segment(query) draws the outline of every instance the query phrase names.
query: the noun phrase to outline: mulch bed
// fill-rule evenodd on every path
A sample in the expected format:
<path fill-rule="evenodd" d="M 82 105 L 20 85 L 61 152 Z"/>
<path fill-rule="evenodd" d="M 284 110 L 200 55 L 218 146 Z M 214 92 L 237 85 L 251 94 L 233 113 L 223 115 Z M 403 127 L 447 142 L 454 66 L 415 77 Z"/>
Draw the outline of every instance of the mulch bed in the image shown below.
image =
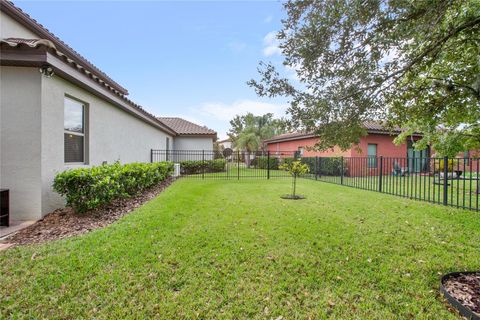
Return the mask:
<path fill-rule="evenodd" d="M 86 233 L 92 230 L 104 227 L 114 222 L 158 195 L 160 193 L 173 182 L 174 178 L 169 178 L 158 185 L 149 189 L 143 193 L 133 197 L 125 199 L 119 199 L 106 206 L 92 210 L 82 214 L 76 214 L 73 209 L 69 208 L 58 209 L 48 214 L 34 224 L 11 235 L 2 241 L 16 245 L 23 245 L 61 239 Z"/>
<path fill-rule="evenodd" d="M 445 289 L 451 296 L 457 300 L 463 305 L 471 310 L 475 313 L 480 316 L 480 272 L 475 273 L 460 274 L 449 278 L 444 281 L 443 285 Z"/>

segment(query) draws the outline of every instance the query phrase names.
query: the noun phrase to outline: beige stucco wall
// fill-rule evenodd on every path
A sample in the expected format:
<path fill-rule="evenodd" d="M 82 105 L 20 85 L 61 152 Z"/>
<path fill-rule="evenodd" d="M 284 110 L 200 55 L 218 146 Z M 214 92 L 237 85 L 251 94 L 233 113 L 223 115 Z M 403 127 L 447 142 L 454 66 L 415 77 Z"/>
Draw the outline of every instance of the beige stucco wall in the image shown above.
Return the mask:
<path fill-rule="evenodd" d="M 100 165 L 104 161 L 112 163 L 118 160 L 122 163 L 137 162 L 150 162 L 150 149 L 166 149 L 166 136 L 173 140 L 171 136 L 101 99 L 78 87 L 58 77 L 55 76 L 51 78 L 42 77 L 42 188 L 43 192 L 42 213 L 47 213 L 63 204 L 63 200 L 51 190 L 51 184 L 56 173 L 71 168 L 95 165 Z M 87 159 L 88 164 L 82 165 L 65 165 L 64 160 L 64 115 L 64 100 L 66 94 L 87 104 L 88 113 L 87 126 L 87 142 L 88 152 Z"/>
<path fill-rule="evenodd" d="M 35 219 L 40 218 L 41 208 L 41 95 L 41 75 L 36 68 L 7 67 L 1 66 L 0 71 L 0 188 L 10 188 L 10 198 L 11 218 L 20 220 Z"/>
<path fill-rule="evenodd" d="M 52 182 L 56 173 L 70 168 L 99 165 L 104 161 L 111 163 L 118 160 L 122 163 L 137 162 L 150 162 L 150 149 L 165 149 L 166 137 L 173 141 L 171 136 L 84 90 L 57 76 L 50 78 L 41 75 L 37 68 L 15 67 L 0 67 L 0 187 L 11 189 L 11 219 L 18 220 L 37 219 L 64 204 L 63 199 L 52 190 Z M 87 165 L 68 165 L 64 163 L 64 99 L 66 95 L 73 97 L 86 103 L 88 111 L 87 128 L 87 142 L 88 148 Z"/>
<path fill-rule="evenodd" d="M 8 38 L 12 37 L 19 38 L 28 38 L 32 39 L 34 38 L 38 38 L 38 36 L 23 26 L 16 22 L 6 14 L 0 11 L 0 38 Z"/>
<path fill-rule="evenodd" d="M 180 136 L 175 138 L 173 146 L 175 150 L 204 150 L 209 151 L 213 150 L 213 139 L 209 137 L 204 137 L 184 136 Z"/>
<path fill-rule="evenodd" d="M 212 151 L 213 149 L 213 139 L 206 137 L 184 136 L 178 136 L 174 138 L 173 149 L 176 150 L 187 150 L 198 151 L 189 153 L 187 152 L 176 152 L 171 159 L 175 162 L 186 160 L 210 160 L 214 158 Z M 201 150 L 207 151 L 202 154 Z"/>

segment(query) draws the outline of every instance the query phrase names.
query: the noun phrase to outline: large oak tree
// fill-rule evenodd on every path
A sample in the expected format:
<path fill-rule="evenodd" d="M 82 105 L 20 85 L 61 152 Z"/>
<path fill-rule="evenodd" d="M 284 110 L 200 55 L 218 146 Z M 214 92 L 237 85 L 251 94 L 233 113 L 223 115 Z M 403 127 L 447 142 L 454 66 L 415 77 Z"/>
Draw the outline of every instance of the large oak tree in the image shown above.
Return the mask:
<path fill-rule="evenodd" d="M 388 120 L 389 127 L 399 126 L 406 131 L 396 139 L 400 143 L 413 132 L 424 132 L 424 138 L 415 145 L 420 148 L 431 145 L 444 155 L 453 155 L 464 149 L 480 147 L 480 0 L 292 0 L 284 4 L 287 15 L 277 36 L 284 59 L 284 65 L 295 70 L 299 83 L 294 83 L 282 76 L 272 63 L 261 63 L 259 70 L 262 79 L 248 81 L 260 96 L 285 96 L 290 98 L 289 112 L 293 127 L 314 131 L 320 138 L 317 148 L 324 149 L 337 145 L 345 149 L 358 142 L 360 137 L 366 133 L 362 121 L 374 119 Z"/>

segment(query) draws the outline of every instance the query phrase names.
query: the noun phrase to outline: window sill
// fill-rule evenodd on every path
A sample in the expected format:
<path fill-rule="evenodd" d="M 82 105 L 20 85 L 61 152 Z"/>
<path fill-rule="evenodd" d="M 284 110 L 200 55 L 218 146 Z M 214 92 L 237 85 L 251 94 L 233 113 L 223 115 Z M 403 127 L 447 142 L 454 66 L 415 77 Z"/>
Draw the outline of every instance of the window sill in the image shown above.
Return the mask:
<path fill-rule="evenodd" d="M 70 162 L 68 163 L 64 163 L 65 166 L 76 166 L 74 167 L 81 166 L 88 166 L 88 164 L 83 162 Z"/>

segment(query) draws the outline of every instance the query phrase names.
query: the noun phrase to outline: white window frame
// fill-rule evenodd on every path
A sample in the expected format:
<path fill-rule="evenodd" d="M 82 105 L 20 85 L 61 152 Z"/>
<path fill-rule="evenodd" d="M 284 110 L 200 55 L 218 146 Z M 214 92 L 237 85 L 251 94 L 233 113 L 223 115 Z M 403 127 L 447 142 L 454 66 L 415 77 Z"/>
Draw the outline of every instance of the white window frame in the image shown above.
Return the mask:
<path fill-rule="evenodd" d="M 373 169 L 378 167 L 377 159 L 378 157 L 378 144 L 374 143 L 368 143 L 367 148 L 367 155 L 368 161 L 367 166 L 369 169 Z M 375 155 L 370 155 L 369 152 L 370 146 L 375 146 Z"/>
<path fill-rule="evenodd" d="M 69 95 L 64 95 L 64 109 L 65 107 L 65 100 L 70 100 L 75 102 L 81 104 L 83 109 L 82 123 L 83 133 L 66 130 L 65 127 L 65 122 L 63 123 L 64 128 L 63 133 L 66 134 L 74 135 L 83 137 L 83 161 L 79 162 L 67 162 L 65 158 L 65 149 L 63 157 L 65 165 L 83 165 L 87 164 L 87 126 L 87 103 Z M 65 121 L 65 113 L 63 119 Z M 65 135 L 64 137 L 64 145 L 65 143 Z"/>
<path fill-rule="evenodd" d="M 303 157 L 304 153 L 304 147 L 298 147 L 298 151 L 300 156 Z"/>

